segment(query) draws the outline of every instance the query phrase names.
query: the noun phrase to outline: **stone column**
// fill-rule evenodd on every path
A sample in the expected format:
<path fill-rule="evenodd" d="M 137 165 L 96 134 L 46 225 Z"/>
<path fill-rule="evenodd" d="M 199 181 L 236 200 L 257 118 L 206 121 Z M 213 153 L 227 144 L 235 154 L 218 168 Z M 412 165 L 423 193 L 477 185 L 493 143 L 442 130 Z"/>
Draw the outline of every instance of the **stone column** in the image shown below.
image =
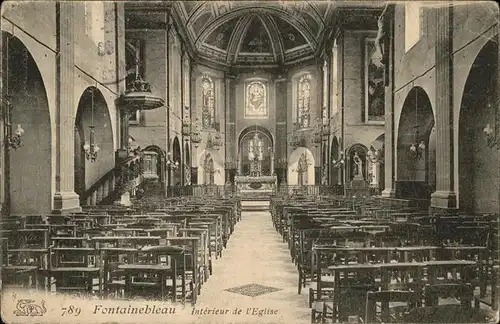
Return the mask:
<path fill-rule="evenodd" d="M 454 160 L 453 137 L 453 56 L 453 12 L 451 4 L 447 3 L 434 9 L 435 13 L 436 39 L 435 51 L 436 69 L 436 139 L 436 171 L 437 177 L 436 186 L 436 190 L 431 197 L 431 205 L 433 208 L 449 210 L 456 207 L 456 196 L 454 190 Z"/>
<path fill-rule="evenodd" d="M 274 165 L 275 160 L 274 156 L 274 152 L 271 148 L 270 157 L 270 172 L 272 176 L 274 173 L 275 168 Z"/>
<path fill-rule="evenodd" d="M 385 160 L 384 169 L 384 188 L 381 195 L 384 197 L 395 197 L 396 193 L 395 186 L 395 172 L 396 162 L 395 155 L 396 145 L 394 123 L 394 69 L 395 71 L 394 61 L 394 7 L 390 5 L 386 13 L 387 17 L 386 18 L 387 36 L 385 40 L 389 43 L 384 47 L 388 49 L 386 67 L 386 72 L 385 79 L 386 83 L 385 92 L 385 138 L 384 151 Z"/>
<path fill-rule="evenodd" d="M 287 80 L 285 76 L 285 71 L 283 71 L 283 75 L 279 78 L 275 80 L 276 88 L 276 137 L 275 135 L 276 140 L 273 148 L 275 156 L 280 161 L 288 160 L 287 151 L 288 140 L 287 135 Z M 279 179 L 279 183 L 286 181 L 287 173 L 286 167 L 280 163 L 277 170 L 276 169 Z"/>
<path fill-rule="evenodd" d="M 235 99 L 234 86 L 235 76 L 226 73 L 224 83 L 225 89 L 225 152 L 226 162 L 231 161 L 230 166 L 226 168 L 225 172 L 226 174 L 226 181 L 230 181 L 234 172 L 234 168 L 236 168 L 234 157 L 237 152 L 238 142 L 237 144 L 235 121 L 236 117 L 235 106 Z"/>
<path fill-rule="evenodd" d="M 79 197 L 74 190 L 74 128 L 75 122 L 73 110 L 74 106 L 74 69 L 75 51 L 74 47 L 75 41 L 74 37 L 75 7 L 73 3 L 67 2 L 60 2 L 55 5 L 59 5 L 60 24 L 59 28 L 60 32 L 57 38 L 60 54 L 57 58 L 56 65 L 58 78 L 57 83 L 57 88 L 59 101 L 57 106 L 56 119 L 57 130 L 56 131 L 56 191 L 54 197 L 54 211 L 60 213 L 80 210 L 80 204 Z"/>

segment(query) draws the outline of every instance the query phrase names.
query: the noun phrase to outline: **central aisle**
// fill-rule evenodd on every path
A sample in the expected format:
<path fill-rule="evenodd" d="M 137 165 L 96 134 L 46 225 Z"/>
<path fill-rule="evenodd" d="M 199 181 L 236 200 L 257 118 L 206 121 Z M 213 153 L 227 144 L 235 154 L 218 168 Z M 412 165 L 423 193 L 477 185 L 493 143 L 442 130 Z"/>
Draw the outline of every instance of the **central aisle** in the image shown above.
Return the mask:
<path fill-rule="evenodd" d="M 297 291 L 297 271 L 291 259 L 287 246 L 273 227 L 269 211 L 256 211 L 254 212 L 242 212 L 242 220 L 237 224 L 234 232 L 221 259 L 213 260 L 214 274 L 202 287 L 202 291 L 194 311 L 220 309 L 229 310 L 227 315 L 202 315 L 198 317 L 201 323 L 282 323 L 295 324 L 310 323 L 310 310 L 307 303 L 307 291 L 298 296 Z M 237 315 L 232 314 L 235 309 L 241 309 L 241 314 Z M 232 288 L 237 292 L 226 291 Z"/>

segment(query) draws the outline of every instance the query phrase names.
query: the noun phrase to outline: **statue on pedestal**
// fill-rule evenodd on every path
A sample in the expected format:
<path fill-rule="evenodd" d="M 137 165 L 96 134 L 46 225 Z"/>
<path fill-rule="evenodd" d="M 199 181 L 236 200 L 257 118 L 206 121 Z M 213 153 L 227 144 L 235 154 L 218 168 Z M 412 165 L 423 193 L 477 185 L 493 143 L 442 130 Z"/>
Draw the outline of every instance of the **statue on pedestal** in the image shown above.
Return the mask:
<path fill-rule="evenodd" d="M 353 157 L 353 162 L 355 163 L 354 168 L 354 178 L 357 179 L 363 179 L 364 181 L 363 172 L 363 163 L 359 156 L 357 152 L 356 151 Z"/>

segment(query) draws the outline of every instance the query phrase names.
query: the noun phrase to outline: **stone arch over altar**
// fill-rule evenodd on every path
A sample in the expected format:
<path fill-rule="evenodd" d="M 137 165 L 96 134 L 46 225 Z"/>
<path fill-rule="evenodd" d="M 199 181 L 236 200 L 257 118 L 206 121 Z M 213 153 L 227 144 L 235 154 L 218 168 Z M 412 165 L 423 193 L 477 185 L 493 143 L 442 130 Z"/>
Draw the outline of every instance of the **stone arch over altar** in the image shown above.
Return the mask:
<path fill-rule="evenodd" d="M 274 140 L 272 134 L 264 127 L 256 125 L 254 126 L 249 126 L 241 131 L 238 140 L 238 151 L 237 155 L 238 159 L 238 169 L 239 175 L 248 176 L 271 176 L 274 172 Z"/>

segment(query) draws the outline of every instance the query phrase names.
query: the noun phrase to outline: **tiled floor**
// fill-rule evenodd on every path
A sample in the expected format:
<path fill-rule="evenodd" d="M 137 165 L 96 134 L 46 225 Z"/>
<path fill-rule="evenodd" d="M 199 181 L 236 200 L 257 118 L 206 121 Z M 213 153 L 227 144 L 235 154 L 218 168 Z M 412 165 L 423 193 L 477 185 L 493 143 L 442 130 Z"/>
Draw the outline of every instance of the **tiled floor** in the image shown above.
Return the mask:
<path fill-rule="evenodd" d="M 208 310 L 218 309 L 229 310 L 226 315 L 203 315 L 199 316 L 200 323 L 284 323 L 295 324 L 310 323 L 310 310 L 307 304 L 307 291 L 297 295 L 297 271 L 290 258 L 290 254 L 287 246 L 273 228 L 269 212 L 255 212 L 242 212 L 242 221 L 237 224 L 222 258 L 214 262 L 214 273 L 204 285 L 194 312 Z M 240 309 L 241 313 L 237 315 L 231 313 Z"/>

